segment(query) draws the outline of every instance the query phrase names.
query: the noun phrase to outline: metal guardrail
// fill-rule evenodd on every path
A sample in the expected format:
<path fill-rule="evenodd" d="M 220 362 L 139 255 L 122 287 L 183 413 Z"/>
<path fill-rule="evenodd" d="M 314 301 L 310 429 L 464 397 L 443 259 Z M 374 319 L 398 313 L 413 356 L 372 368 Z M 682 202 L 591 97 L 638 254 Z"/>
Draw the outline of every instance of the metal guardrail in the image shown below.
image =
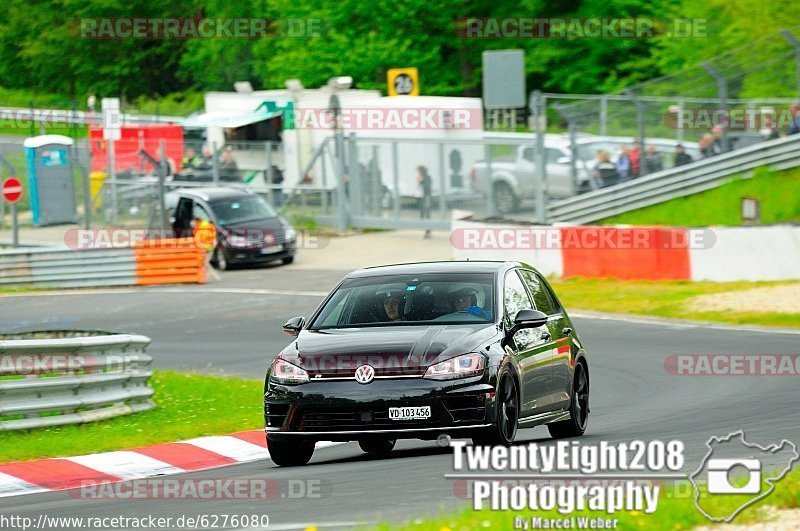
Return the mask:
<path fill-rule="evenodd" d="M 85 250 L 43 248 L 0 252 L 0 287 L 20 286 L 37 287 L 54 287 L 65 288 L 95 286 L 116 286 L 133 285 L 137 284 L 136 267 L 136 258 L 132 249 Z"/>
<path fill-rule="evenodd" d="M 682 166 L 654 173 L 631 181 L 563 200 L 551 202 L 548 207 L 548 221 L 579 223 L 591 223 L 608 217 L 714 188 L 726 183 L 732 175 L 749 171 L 765 165 L 776 171 L 800 166 L 800 134 L 789 137 L 761 143 Z"/>
<path fill-rule="evenodd" d="M 147 240 L 130 244 L 123 248 L 93 249 L 47 248 L 6 251 L 0 251 L 0 287 L 14 287 L 18 286 L 52 288 L 96 287 L 183 283 L 201 283 L 205 281 L 205 251 L 191 238 L 181 239 Z"/>
<path fill-rule="evenodd" d="M 156 407 L 151 398 L 155 392 L 147 383 L 153 373 L 150 367 L 153 358 L 144 353 L 151 340 L 140 335 L 74 331 L 47 331 L 4 335 L 0 336 L 0 431 L 6 431 L 84 423 L 152 409 Z"/>

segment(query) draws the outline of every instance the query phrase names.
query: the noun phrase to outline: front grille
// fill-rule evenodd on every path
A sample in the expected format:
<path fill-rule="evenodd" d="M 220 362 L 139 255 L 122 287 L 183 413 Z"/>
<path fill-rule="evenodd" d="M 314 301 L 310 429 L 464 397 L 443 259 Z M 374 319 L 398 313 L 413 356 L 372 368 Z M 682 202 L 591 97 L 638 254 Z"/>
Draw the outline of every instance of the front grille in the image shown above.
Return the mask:
<path fill-rule="evenodd" d="M 290 406 L 287 404 L 271 404 L 267 403 L 265 413 L 268 428 L 269 427 L 282 427 L 288 414 Z"/>
<path fill-rule="evenodd" d="M 465 395 L 461 396 L 455 396 L 444 398 L 445 406 L 456 422 L 475 420 L 483 420 L 485 416 L 485 400 L 483 395 Z"/>
<path fill-rule="evenodd" d="M 299 431 L 357 431 L 432 428 L 445 426 L 441 419 L 441 411 L 432 406 L 431 418 L 423 420 L 403 420 L 393 421 L 389 420 L 388 407 L 387 408 L 367 410 L 341 409 L 309 409 L 301 410 L 294 420 L 291 429 Z"/>

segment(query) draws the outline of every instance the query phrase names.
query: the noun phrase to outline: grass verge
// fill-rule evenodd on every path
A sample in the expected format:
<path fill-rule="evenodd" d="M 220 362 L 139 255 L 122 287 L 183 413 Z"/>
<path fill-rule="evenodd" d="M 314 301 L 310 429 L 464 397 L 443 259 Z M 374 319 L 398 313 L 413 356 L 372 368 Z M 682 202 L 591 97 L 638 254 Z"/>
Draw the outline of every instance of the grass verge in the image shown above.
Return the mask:
<path fill-rule="evenodd" d="M 695 296 L 786 284 L 785 282 L 719 282 L 661 281 L 657 282 L 639 281 L 627 281 L 612 279 L 591 279 L 575 278 L 563 280 L 553 279 L 551 283 L 565 307 L 575 310 L 587 310 L 603 312 L 635 314 L 736 324 L 793 327 L 800 327 L 800 314 L 749 311 L 733 312 L 706 312 L 687 309 L 686 303 Z"/>
<path fill-rule="evenodd" d="M 157 405 L 155 410 L 93 423 L 13 432 L 0 432 L 0 462 L 62 456 L 68 456 L 132 448 L 156 443 L 177 441 L 202 436 L 227 434 L 243 430 L 264 428 L 261 408 L 264 382 L 230 377 L 222 377 L 164 371 L 156 371 L 150 382 L 155 391 L 154 399 Z"/>
<path fill-rule="evenodd" d="M 549 511 L 475 511 L 471 507 L 452 514 L 418 519 L 403 525 L 384 523 L 376 528 L 382 530 L 450 531 L 481 529 L 513 529 L 514 518 L 518 516 L 530 522 L 532 517 L 560 519 L 572 517 L 606 518 L 617 519 L 616 529 L 679 530 L 712 524 L 693 504 L 693 490 L 683 488 L 661 490 L 657 511 L 649 515 L 639 511 L 621 512 L 610 515 L 603 512 L 579 511 L 564 516 L 555 510 Z M 800 470 L 795 470 L 776 484 L 775 490 L 768 496 L 743 510 L 731 523 L 744 526 L 774 519 L 767 507 L 782 509 L 795 509 L 800 507 Z M 713 500 L 714 514 L 730 514 L 743 503 L 732 495 Z"/>
<path fill-rule="evenodd" d="M 793 169 L 775 172 L 770 171 L 765 168 L 757 168 L 751 178 L 735 177 L 729 182 L 714 189 L 617 215 L 601 220 L 599 224 L 621 224 L 644 225 L 697 226 L 723 225 L 734 226 L 741 225 L 741 197 L 753 197 L 759 200 L 761 205 L 761 222 L 765 224 L 792 222 L 800 222 L 800 169 Z"/>

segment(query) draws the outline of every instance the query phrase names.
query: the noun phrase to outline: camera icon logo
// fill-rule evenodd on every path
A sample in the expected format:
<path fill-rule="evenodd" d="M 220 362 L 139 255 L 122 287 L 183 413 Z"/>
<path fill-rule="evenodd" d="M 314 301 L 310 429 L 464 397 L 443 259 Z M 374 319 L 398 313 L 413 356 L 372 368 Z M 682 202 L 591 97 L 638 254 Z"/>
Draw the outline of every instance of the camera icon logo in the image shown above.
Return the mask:
<path fill-rule="evenodd" d="M 756 494 L 760 492 L 761 488 L 761 462 L 756 459 L 709 459 L 707 463 L 707 489 L 710 494 Z M 734 485 L 735 475 L 743 468 L 750 474 L 746 484 L 738 487 Z"/>
<path fill-rule="evenodd" d="M 794 443 L 786 439 L 764 446 L 746 441 L 742 429 L 724 436 L 711 436 L 706 443 L 707 453 L 698 467 L 688 478 L 694 490 L 694 505 L 708 519 L 715 522 L 730 522 L 743 510 L 770 495 L 775 489 L 775 485 L 789 473 L 796 462 L 800 461 L 800 456 Z M 720 504 L 718 499 L 728 496 L 727 503 Z"/>

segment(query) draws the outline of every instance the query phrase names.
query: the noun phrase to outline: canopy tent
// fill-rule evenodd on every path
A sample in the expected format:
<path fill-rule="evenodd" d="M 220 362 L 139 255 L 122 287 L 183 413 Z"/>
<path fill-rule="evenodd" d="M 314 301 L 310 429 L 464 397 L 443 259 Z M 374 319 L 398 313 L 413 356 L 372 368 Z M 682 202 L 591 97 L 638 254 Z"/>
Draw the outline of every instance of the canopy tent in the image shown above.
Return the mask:
<path fill-rule="evenodd" d="M 185 128 L 206 128 L 211 127 L 232 128 L 236 128 L 270 119 L 283 113 L 283 110 L 279 109 L 275 103 L 271 101 L 265 101 L 252 112 L 241 114 L 233 114 L 227 111 L 217 111 L 207 112 L 187 117 L 181 124 Z"/>

